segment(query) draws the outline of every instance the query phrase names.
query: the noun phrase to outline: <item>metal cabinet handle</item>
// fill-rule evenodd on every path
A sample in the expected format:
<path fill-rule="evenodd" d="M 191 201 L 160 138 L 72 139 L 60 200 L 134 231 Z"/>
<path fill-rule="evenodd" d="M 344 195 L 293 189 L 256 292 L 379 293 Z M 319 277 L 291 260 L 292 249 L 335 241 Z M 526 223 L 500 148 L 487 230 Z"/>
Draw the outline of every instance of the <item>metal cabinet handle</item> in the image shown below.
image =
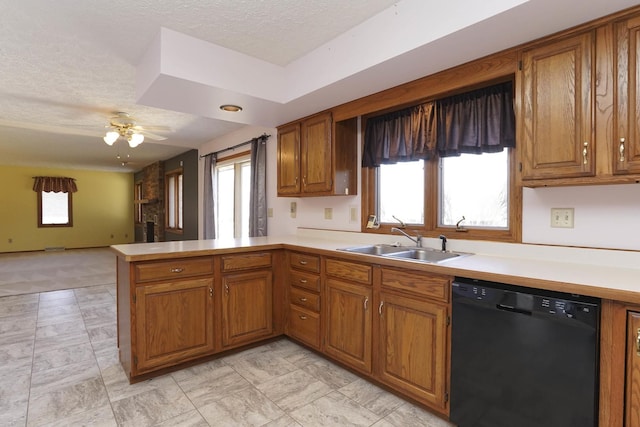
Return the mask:
<path fill-rule="evenodd" d="M 368 297 L 365 297 L 364 304 L 364 309 L 366 312 L 367 308 L 368 302 Z"/>
<path fill-rule="evenodd" d="M 587 157 L 588 152 L 587 148 L 588 146 L 588 142 L 584 142 L 583 145 L 582 156 L 583 154 L 583 163 L 585 166 L 588 162 Z"/>
<path fill-rule="evenodd" d="M 382 315 L 382 310 L 384 303 L 385 302 L 381 301 L 379 306 L 378 311 L 379 315 Z"/>
<path fill-rule="evenodd" d="M 305 279 L 300 279 L 300 283 L 302 284 L 306 284 L 307 282 L 307 280 Z"/>
<path fill-rule="evenodd" d="M 307 302 L 307 298 L 305 297 L 301 297 L 300 296 L 299 301 L 303 302 Z"/>
<path fill-rule="evenodd" d="M 640 356 L 640 329 L 639 327 L 637 331 L 636 342 L 636 347 L 637 355 Z"/>
<path fill-rule="evenodd" d="M 172 273 L 180 273 L 184 271 L 184 268 L 183 268 L 177 267 L 179 268 L 171 268 L 170 271 Z"/>
<path fill-rule="evenodd" d="M 213 297 L 213 288 L 210 287 L 209 289 L 209 293 L 210 297 Z"/>
<path fill-rule="evenodd" d="M 304 260 L 300 260 L 299 263 L 301 265 L 307 265 L 308 263 L 308 262 Z"/>
<path fill-rule="evenodd" d="M 307 317 L 304 315 L 299 315 L 299 318 L 302 320 L 307 320 Z"/>
<path fill-rule="evenodd" d="M 224 286 L 225 288 L 225 292 L 228 296 L 229 292 L 229 288 L 228 284 L 226 284 Z"/>
<path fill-rule="evenodd" d="M 625 138 L 620 138 L 619 147 L 619 152 L 620 156 L 619 158 L 619 162 L 624 162 L 625 160 Z"/>

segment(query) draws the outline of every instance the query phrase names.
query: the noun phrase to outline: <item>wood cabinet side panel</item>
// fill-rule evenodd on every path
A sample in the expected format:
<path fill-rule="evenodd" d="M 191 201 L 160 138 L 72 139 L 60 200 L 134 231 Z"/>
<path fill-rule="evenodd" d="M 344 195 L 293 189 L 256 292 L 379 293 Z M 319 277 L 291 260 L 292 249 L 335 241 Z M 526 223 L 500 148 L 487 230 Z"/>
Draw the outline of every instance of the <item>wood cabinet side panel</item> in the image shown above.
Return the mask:
<path fill-rule="evenodd" d="M 640 427 L 640 312 L 629 312 L 628 316 L 627 333 L 627 371 L 626 376 L 627 380 L 625 402 L 625 426 L 630 427 Z"/>

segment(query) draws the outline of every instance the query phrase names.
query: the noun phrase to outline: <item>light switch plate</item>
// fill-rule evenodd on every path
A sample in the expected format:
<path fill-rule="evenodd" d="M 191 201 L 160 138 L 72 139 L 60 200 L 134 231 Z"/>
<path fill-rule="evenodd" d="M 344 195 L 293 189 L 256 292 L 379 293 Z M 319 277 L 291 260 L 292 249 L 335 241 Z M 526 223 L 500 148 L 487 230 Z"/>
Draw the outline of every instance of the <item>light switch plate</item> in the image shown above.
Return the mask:
<path fill-rule="evenodd" d="M 324 208 L 324 219 L 330 220 L 332 219 L 333 209 L 331 208 Z"/>
<path fill-rule="evenodd" d="M 574 228 L 574 208 L 551 208 L 551 227 L 556 228 Z"/>

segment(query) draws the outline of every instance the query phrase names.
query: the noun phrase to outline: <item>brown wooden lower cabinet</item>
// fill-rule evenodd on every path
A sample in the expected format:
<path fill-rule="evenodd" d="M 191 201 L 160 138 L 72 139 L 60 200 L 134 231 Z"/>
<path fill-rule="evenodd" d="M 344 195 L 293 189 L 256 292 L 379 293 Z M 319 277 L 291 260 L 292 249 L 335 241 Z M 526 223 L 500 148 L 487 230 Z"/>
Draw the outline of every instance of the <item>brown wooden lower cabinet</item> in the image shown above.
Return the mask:
<path fill-rule="evenodd" d="M 134 360 L 135 370 L 139 373 L 170 366 L 212 353 L 215 349 L 213 326 L 214 315 L 213 310 L 213 278 L 201 278 L 139 286 L 135 290 L 135 326 L 137 338 L 136 354 Z"/>
<path fill-rule="evenodd" d="M 625 425 L 628 427 L 640 427 L 640 312 L 633 312 L 628 312 L 627 319 L 627 353 L 626 376 L 626 396 Z"/>
<path fill-rule="evenodd" d="M 334 358 L 364 373 L 372 373 L 372 313 L 371 306 L 373 302 L 371 286 L 355 284 L 328 278 L 326 282 L 325 311 L 326 315 L 325 324 L 325 342 L 324 351 Z"/>
<path fill-rule="evenodd" d="M 273 293 L 272 272 L 271 269 L 223 275 L 222 281 L 222 347 L 231 347 L 250 343 L 273 334 Z"/>
<path fill-rule="evenodd" d="M 378 308 L 379 335 L 377 339 L 377 378 L 382 382 L 420 401 L 442 410 L 446 409 L 447 359 L 447 336 L 446 331 L 447 305 L 435 304 L 412 298 L 381 292 Z"/>

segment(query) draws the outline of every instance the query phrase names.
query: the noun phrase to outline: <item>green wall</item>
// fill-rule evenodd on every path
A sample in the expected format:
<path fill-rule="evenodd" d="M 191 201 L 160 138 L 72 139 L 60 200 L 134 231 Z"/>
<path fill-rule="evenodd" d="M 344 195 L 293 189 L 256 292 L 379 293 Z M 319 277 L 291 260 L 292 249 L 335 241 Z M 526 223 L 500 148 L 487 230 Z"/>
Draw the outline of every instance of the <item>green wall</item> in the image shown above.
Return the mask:
<path fill-rule="evenodd" d="M 0 166 L 0 252 L 12 252 L 42 250 L 49 247 L 79 248 L 108 246 L 114 244 L 130 243 L 134 241 L 133 216 L 133 174 L 129 173 L 104 172 L 69 169 L 56 169 L 28 167 Z M 73 196 L 73 227 L 37 228 L 37 193 L 32 190 L 34 176 L 63 176 L 75 178 L 78 191 Z"/>

